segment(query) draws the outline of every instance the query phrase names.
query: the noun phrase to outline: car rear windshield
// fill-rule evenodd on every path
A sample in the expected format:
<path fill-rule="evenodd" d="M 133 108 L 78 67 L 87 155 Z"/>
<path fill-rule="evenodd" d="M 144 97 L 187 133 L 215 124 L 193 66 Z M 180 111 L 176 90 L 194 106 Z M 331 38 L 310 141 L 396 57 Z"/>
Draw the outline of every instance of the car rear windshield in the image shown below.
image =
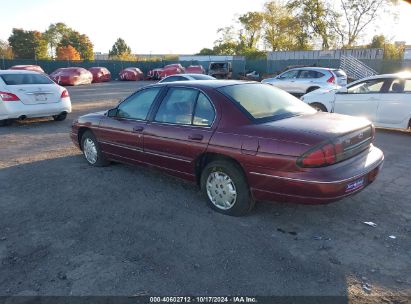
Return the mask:
<path fill-rule="evenodd" d="M 344 71 L 340 70 L 333 70 L 333 71 L 337 77 L 347 76 L 346 75 L 346 73 Z"/>
<path fill-rule="evenodd" d="M 218 90 L 230 98 L 253 119 L 258 122 L 272 121 L 294 116 L 306 114 L 313 114 L 316 112 L 313 108 L 291 95 L 282 90 L 267 84 L 253 83 L 247 83 L 245 84 L 233 85 L 219 88 Z"/>
<path fill-rule="evenodd" d="M 32 85 L 45 84 L 51 84 L 54 82 L 45 76 L 40 74 L 4 74 L 0 76 L 6 85 L 27 85 L 34 84 Z"/>
<path fill-rule="evenodd" d="M 214 80 L 215 78 L 211 76 L 200 74 L 194 74 L 190 75 L 193 79 L 198 80 Z"/>

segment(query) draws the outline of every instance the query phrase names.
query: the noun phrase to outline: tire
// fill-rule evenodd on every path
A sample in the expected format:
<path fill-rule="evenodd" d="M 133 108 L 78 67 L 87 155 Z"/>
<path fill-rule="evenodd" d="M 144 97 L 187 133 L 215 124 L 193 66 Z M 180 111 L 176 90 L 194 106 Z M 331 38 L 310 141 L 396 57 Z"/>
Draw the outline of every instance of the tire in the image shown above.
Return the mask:
<path fill-rule="evenodd" d="M 7 119 L 3 120 L 0 120 L 0 127 L 7 126 L 11 125 L 12 121 L 13 120 Z"/>
<path fill-rule="evenodd" d="M 64 121 L 66 119 L 67 115 L 67 113 L 65 112 L 63 113 L 62 113 L 58 115 L 53 115 L 53 119 L 56 121 Z"/>
<path fill-rule="evenodd" d="M 306 93 L 309 93 L 318 89 L 320 88 L 318 87 L 311 87 L 307 89 Z"/>
<path fill-rule="evenodd" d="M 91 131 L 85 131 L 81 139 L 81 147 L 85 158 L 88 163 L 93 166 L 100 167 L 109 165 L 109 162 L 103 154 L 94 135 Z"/>
<path fill-rule="evenodd" d="M 240 216 L 244 215 L 252 210 L 255 203 L 251 196 L 248 184 L 242 170 L 234 163 L 230 161 L 220 160 L 213 161 L 206 165 L 202 172 L 200 181 L 201 189 L 210 207 L 214 210 L 221 213 L 232 216 Z M 227 193 L 235 191 L 235 194 L 227 194 Z M 216 200 L 213 202 L 213 195 Z M 222 200 L 218 200 L 219 196 Z M 225 196 L 227 199 L 223 200 Z"/>
<path fill-rule="evenodd" d="M 317 110 L 319 112 L 328 112 L 326 107 L 322 104 L 320 103 L 311 103 L 310 106 Z"/>

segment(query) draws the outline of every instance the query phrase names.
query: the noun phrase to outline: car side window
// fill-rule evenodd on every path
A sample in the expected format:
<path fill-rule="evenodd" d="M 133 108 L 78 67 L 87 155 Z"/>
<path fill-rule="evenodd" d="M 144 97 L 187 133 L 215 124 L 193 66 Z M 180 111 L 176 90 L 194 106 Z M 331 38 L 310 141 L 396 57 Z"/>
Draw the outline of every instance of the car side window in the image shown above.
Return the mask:
<path fill-rule="evenodd" d="M 170 88 L 167 94 L 161 104 L 159 108 L 155 117 L 155 121 L 159 122 L 188 125 L 191 125 L 192 121 L 193 112 L 194 108 L 199 92 L 196 90 L 184 88 Z"/>
<path fill-rule="evenodd" d="M 198 96 L 194 114 L 193 123 L 193 125 L 200 126 L 211 126 L 214 120 L 215 115 L 215 111 L 214 108 L 208 98 L 202 93 L 201 92 Z"/>
<path fill-rule="evenodd" d="M 123 102 L 118 106 L 117 117 L 129 119 L 145 120 L 151 107 L 159 92 L 160 88 L 152 88 L 146 89 L 135 94 L 129 97 Z"/>
<path fill-rule="evenodd" d="M 321 78 L 321 77 L 325 75 L 321 73 L 313 70 L 301 70 L 299 75 L 298 78 L 305 79 Z"/>
<path fill-rule="evenodd" d="M 351 94 L 359 94 L 376 93 L 380 93 L 385 81 L 385 79 L 371 79 L 373 80 L 369 80 L 359 83 L 348 88 L 348 93 Z"/>
<path fill-rule="evenodd" d="M 300 70 L 294 70 L 286 72 L 282 73 L 279 78 L 282 79 L 288 79 L 297 78 L 299 71 Z"/>

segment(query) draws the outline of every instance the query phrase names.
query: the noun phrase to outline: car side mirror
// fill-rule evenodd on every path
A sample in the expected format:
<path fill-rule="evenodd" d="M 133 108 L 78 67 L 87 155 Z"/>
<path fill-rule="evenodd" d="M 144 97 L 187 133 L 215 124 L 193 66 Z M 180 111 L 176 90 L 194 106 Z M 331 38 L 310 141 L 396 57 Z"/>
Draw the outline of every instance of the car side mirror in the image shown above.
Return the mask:
<path fill-rule="evenodd" d="M 347 94 L 348 93 L 348 89 L 345 87 L 343 87 L 339 89 L 338 88 L 337 93 L 342 94 Z"/>
<path fill-rule="evenodd" d="M 112 109 L 111 109 L 107 111 L 107 116 L 110 117 L 116 117 L 117 115 L 118 109 L 116 108 Z"/>

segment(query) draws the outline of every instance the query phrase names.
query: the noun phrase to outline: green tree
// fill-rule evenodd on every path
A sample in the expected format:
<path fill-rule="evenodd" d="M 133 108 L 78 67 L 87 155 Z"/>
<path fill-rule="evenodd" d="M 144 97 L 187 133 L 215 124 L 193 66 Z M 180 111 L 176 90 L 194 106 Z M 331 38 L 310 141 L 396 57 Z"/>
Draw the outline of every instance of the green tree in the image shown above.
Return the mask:
<path fill-rule="evenodd" d="M 322 49 L 329 49 L 332 43 L 335 39 L 335 34 L 331 31 L 327 21 L 329 18 L 329 11 L 326 7 L 327 5 L 324 0 L 289 0 L 287 4 L 288 9 L 292 11 L 293 15 L 301 20 L 301 24 L 310 40 L 317 36 L 322 40 Z"/>
<path fill-rule="evenodd" d="M 76 49 L 79 53 L 82 60 L 94 60 L 93 44 L 91 42 L 87 35 L 83 34 L 81 34 L 78 32 L 73 30 L 68 33 L 68 35 L 64 35 L 60 41 L 58 47 L 67 47 L 70 45 Z"/>
<path fill-rule="evenodd" d="M 240 35 L 240 39 L 243 43 L 247 49 L 255 49 L 260 39 L 261 32 L 264 19 L 263 13 L 259 12 L 249 12 L 240 16 L 238 20 L 242 27 L 241 33 Z"/>
<path fill-rule="evenodd" d="M 212 49 L 208 48 L 204 48 L 202 49 L 201 49 L 199 53 L 195 54 L 198 55 L 216 55 L 216 52 Z"/>
<path fill-rule="evenodd" d="M 69 35 L 72 31 L 73 30 L 66 25 L 66 24 L 59 22 L 60 23 L 50 24 L 48 28 L 44 33 L 44 37 L 47 41 L 51 56 L 54 57 L 56 54 L 56 50 L 64 36 L 69 36 Z"/>
<path fill-rule="evenodd" d="M 306 49 L 310 49 L 311 47 L 308 34 L 305 32 L 300 19 L 292 16 L 288 8 L 280 4 L 276 1 L 271 1 L 264 4 L 264 41 L 267 47 L 269 47 L 272 51 Z"/>
<path fill-rule="evenodd" d="M 0 58 L 9 59 L 13 59 L 13 53 L 12 49 L 8 43 L 2 40 L 0 40 Z"/>
<path fill-rule="evenodd" d="M 113 59 L 124 60 L 128 60 L 132 57 L 131 53 L 131 49 L 127 44 L 124 39 L 120 38 L 118 38 L 114 44 L 109 52 L 109 57 Z"/>
<path fill-rule="evenodd" d="M 47 50 L 47 42 L 39 31 L 26 31 L 22 29 L 18 29 L 14 28 L 11 35 L 8 40 L 10 45 L 12 48 L 16 58 L 27 59 L 47 59 L 49 58 Z"/>
<path fill-rule="evenodd" d="M 383 35 L 375 35 L 372 39 L 371 43 L 367 47 L 374 48 L 380 48 L 384 50 L 384 59 L 402 59 L 405 47 L 405 45 L 403 44 L 396 44 L 392 43 Z"/>

